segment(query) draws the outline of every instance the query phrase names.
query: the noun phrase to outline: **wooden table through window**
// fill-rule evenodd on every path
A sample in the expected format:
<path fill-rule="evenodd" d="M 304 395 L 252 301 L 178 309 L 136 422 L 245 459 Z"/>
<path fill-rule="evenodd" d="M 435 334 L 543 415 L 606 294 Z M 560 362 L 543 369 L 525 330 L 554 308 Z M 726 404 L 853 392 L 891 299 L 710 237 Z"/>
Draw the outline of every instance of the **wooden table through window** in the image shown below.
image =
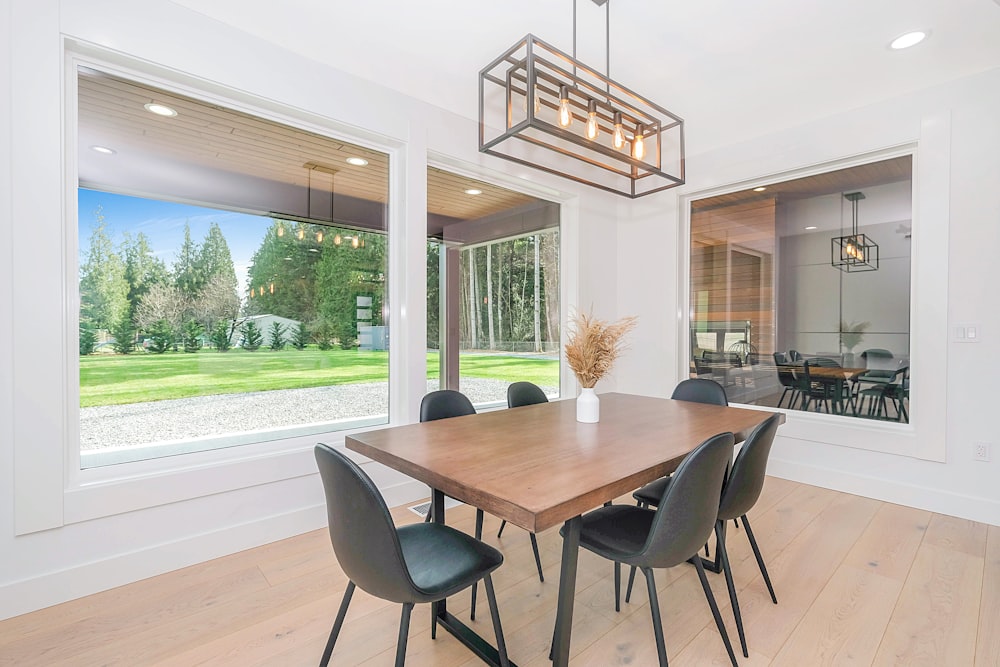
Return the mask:
<path fill-rule="evenodd" d="M 583 513 L 673 471 L 685 455 L 706 439 L 720 432 L 732 431 L 739 443 L 772 412 L 727 407 L 609 392 L 601 395 L 599 424 L 577 423 L 575 401 L 568 400 L 370 431 L 346 437 L 346 447 L 431 486 L 435 520 L 444 522 L 444 495 L 446 494 L 532 532 L 540 532 L 564 522 L 565 526 L 555 631 L 554 664 L 562 667 L 568 663 L 581 519 Z M 498 664 L 496 650 L 447 612 L 445 601 L 432 610 L 441 624 L 489 664 Z"/>

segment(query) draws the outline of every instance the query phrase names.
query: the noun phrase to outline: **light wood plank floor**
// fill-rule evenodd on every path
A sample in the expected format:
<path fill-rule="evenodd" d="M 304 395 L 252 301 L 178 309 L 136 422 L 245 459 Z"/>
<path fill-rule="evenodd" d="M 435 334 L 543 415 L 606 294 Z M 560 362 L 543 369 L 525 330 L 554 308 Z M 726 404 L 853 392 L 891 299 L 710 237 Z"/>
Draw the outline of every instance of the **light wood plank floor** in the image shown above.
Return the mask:
<path fill-rule="evenodd" d="M 743 532 L 730 529 L 729 545 L 751 654 L 740 665 L 909 665 L 986 667 L 1000 665 L 1000 528 L 980 524 L 769 477 L 760 501 L 750 516 L 780 602 L 772 605 Z M 0 665 L 176 665 L 316 665 L 346 585 L 324 529 L 0 622 Z M 545 667 L 555 612 L 561 542 L 556 529 L 538 535 L 546 581 L 538 582 L 526 533 L 512 526 L 497 540 L 498 520 L 487 516 L 485 538 L 505 551 L 506 562 L 494 576 L 510 657 L 524 667 Z M 611 564 L 581 551 L 572 641 L 573 665 L 655 665 L 655 650 L 645 586 L 637 586 L 631 603 L 614 612 Z M 693 570 L 687 565 L 656 573 L 667 648 L 672 666 L 729 664 Z M 400 609 L 357 591 L 334 655 L 333 665 L 392 665 Z M 427 604 L 413 614 L 406 664 L 471 667 L 480 663 L 444 631 L 431 641 Z M 722 576 L 709 574 L 734 644 L 738 641 Z M 471 533 L 474 512 L 465 506 L 449 511 L 449 523 Z M 476 631 L 492 639 L 488 610 L 481 594 Z M 448 602 L 451 611 L 467 622 L 470 595 L 463 594 Z M 403 507 L 393 511 L 399 524 L 418 520 Z"/>

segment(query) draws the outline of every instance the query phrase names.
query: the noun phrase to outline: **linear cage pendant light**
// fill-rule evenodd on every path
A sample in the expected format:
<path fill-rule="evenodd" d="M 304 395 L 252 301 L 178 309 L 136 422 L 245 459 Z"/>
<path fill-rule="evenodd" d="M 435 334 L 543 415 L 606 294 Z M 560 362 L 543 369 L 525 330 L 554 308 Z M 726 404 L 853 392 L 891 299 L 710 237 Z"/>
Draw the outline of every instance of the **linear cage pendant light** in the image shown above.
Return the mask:
<path fill-rule="evenodd" d="M 876 271 L 879 267 L 879 246 L 866 235 L 858 233 L 858 202 L 866 197 L 862 192 L 845 193 L 843 197 L 852 203 L 852 227 L 850 235 L 836 237 L 832 238 L 831 255 L 831 262 L 834 267 L 846 272 Z"/>
<path fill-rule="evenodd" d="M 482 152 L 624 196 L 635 198 L 685 184 L 683 119 L 576 59 L 576 0 L 573 0 L 574 46 L 572 57 L 529 33 L 479 72 L 479 147 Z M 606 8 L 606 47 L 609 47 L 608 0 L 592 0 Z"/>

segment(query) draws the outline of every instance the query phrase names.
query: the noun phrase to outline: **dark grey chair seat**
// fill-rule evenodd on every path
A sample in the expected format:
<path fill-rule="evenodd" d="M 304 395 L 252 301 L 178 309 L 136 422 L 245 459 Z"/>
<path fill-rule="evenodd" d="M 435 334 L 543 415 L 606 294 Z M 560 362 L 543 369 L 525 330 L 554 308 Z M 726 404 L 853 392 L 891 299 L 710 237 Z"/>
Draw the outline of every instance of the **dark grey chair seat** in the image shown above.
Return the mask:
<path fill-rule="evenodd" d="M 502 564 L 503 556 L 498 550 L 464 533 L 443 524 L 432 523 L 402 526 L 397 530 L 402 554 L 416 591 L 421 597 L 413 602 L 430 602 L 448 597 L 467 588 L 482 577 L 484 573 L 491 572 Z"/>

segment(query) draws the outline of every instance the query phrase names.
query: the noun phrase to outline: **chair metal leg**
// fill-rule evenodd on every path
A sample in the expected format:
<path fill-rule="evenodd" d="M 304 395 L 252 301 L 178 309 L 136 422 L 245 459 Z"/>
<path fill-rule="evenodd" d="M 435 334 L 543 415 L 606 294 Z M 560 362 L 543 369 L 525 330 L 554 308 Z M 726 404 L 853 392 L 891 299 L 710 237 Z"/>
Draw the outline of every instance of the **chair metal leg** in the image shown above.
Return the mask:
<path fill-rule="evenodd" d="M 636 570 L 636 566 L 631 566 L 629 576 L 625 600 L 626 603 L 630 603 L 630 598 L 632 590 L 635 577 Z"/>
<path fill-rule="evenodd" d="M 355 588 L 354 581 L 349 581 L 340 607 L 334 624 L 330 634 L 320 662 L 320 667 L 326 667 L 331 657 L 333 649 L 342 626 Z"/>
<path fill-rule="evenodd" d="M 700 557 L 697 555 L 691 559 L 695 566 L 705 594 L 713 614 L 717 627 L 722 638 L 732 663 L 733 667 L 739 667 L 724 624 L 716 602 L 707 579 Z"/>
<path fill-rule="evenodd" d="M 536 536 L 534 533 L 529 533 L 530 540 L 538 573 L 540 582 L 544 582 L 544 577 L 540 560 L 539 551 Z"/>
<path fill-rule="evenodd" d="M 477 540 L 481 540 L 482 536 L 484 513 L 482 509 L 477 509 L 476 518 L 475 537 Z M 475 582 L 472 587 L 471 602 L 470 619 L 475 621 L 478 582 Z"/>
<path fill-rule="evenodd" d="M 503 633 L 494 589 L 490 575 L 484 576 L 484 583 L 492 620 L 500 663 L 501 667 L 509 667 L 509 661 Z"/>
<path fill-rule="evenodd" d="M 414 604 L 412 603 L 403 603 L 402 608 L 395 664 L 395 667 L 404 667 L 406 647 L 411 614 Z"/>
<path fill-rule="evenodd" d="M 497 534 L 497 538 L 499 539 L 502 535 L 502 533 L 504 529 L 507 524 L 507 520 L 502 520 L 502 522 Z"/>
<path fill-rule="evenodd" d="M 668 664 L 662 627 L 662 622 L 658 602 L 658 597 L 652 568 L 641 568 L 646 579 L 654 633 L 657 650 L 658 659 L 660 667 L 667 667 Z"/>
<path fill-rule="evenodd" d="M 620 613 L 620 599 L 621 577 L 621 563 L 618 561 L 614 561 L 614 583 L 615 605 L 615 611 Z"/>
<path fill-rule="evenodd" d="M 725 538 L 723 533 L 719 528 L 719 524 L 723 522 L 718 522 L 716 526 L 716 534 L 718 539 L 717 550 L 721 557 L 721 562 L 726 581 L 728 591 L 738 631 L 742 650 L 744 657 L 749 657 L 737 594 L 725 545 Z"/>
<path fill-rule="evenodd" d="M 775 593 L 763 560 L 751 528 L 746 515 L 743 515 L 741 518 L 760 570 L 770 594 L 773 603 L 777 604 Z"/>

